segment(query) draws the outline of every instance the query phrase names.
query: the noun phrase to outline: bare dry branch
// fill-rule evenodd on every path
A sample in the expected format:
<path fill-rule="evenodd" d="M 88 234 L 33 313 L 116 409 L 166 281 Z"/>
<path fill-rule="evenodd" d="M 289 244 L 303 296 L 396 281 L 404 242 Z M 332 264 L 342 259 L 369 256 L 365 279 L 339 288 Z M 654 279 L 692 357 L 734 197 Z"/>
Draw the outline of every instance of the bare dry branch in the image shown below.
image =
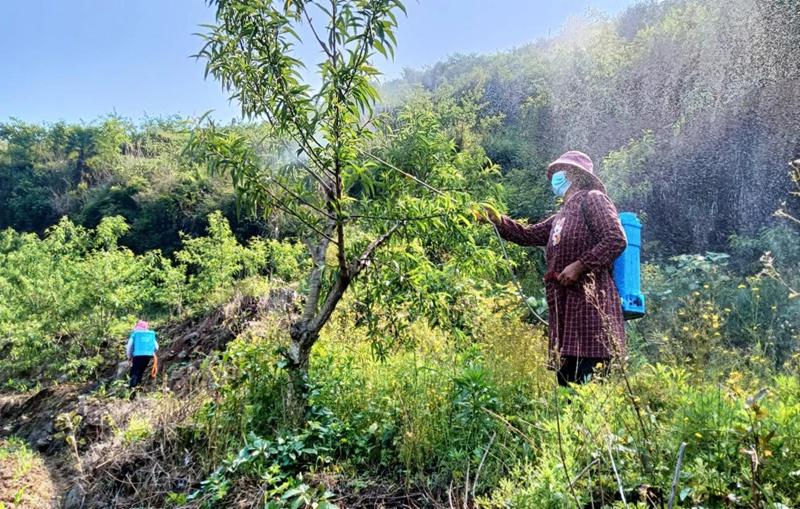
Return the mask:
<path fill-rule="evenodd" d="M 672 509 L 674 504 L 675 495 L 679 480 L 682 464 L 684 452 L 687 444 L 684 442 L 682 442 L 679 448 L 678 456 L 675 469 L 672 483 L 671 490 L 668 502 L 668 509 Z"/>

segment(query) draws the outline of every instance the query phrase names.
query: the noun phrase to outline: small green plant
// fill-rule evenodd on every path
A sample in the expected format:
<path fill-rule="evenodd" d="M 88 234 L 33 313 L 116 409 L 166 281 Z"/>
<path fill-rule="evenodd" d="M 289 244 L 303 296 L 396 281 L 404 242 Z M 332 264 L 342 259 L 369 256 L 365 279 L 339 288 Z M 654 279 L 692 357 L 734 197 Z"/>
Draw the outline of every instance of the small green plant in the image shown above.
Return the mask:
<path fill-rule="evenodd" d="M 265 509 L 298 509 L 302 508 L 321 509 L 338 509 L 339 506 L 330 501 L 333 494 L 327 491 L 322 486 L 311 486 L 301 482 L 297 486 L 286 491 L 281 495 L 279 500 L 271 500 L 265 505 Z"/>
<path fill-rule="evenodd" d="M 125 400 L 130 399 L 131 393 L 132 392 L 125 379 L 117 379 L 110 382 L 101 382 L 95 390 L 92 395 L 98 398 L 111 398 L 111 397 Z"/>
<path fill-rule="evenodd" d="M 134 416 L 129 421 L 124 430 L 119 430 L 118 432 L 124 443 L 129 444 L 144 440 L 152 434 L 152 422 L 146 417 Z"/>
<path fill-rule="evenodd" d="M 17 490 L 15 494 L 14 493 L 13 502 L 14 506 L 19 506 L 22 502 L 25 496 L 26 491 L 26 487 L 22 487 Z"/>
<path fill-rule="evenodd" d="M 169 492 L 166 497 L 165 502 L 171 507 L 180 507 L 186 505 L 188 502 L 188 495 L 184 493 Z"/>

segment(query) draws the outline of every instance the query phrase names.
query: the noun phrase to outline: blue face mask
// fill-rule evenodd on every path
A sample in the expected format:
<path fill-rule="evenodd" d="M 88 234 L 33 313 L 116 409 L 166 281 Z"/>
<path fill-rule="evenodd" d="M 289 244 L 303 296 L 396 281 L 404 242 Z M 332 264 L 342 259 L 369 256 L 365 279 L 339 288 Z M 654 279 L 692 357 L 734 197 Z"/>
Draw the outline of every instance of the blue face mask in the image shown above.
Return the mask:
<path fill-rule="evenodd" d="M 551 187 L 554 194 L 559 197 L 563 197 L 565 195 L 571 184 L 566 175 L 566 172 L 562 170 L 554 173 L 551 179 Z"/>

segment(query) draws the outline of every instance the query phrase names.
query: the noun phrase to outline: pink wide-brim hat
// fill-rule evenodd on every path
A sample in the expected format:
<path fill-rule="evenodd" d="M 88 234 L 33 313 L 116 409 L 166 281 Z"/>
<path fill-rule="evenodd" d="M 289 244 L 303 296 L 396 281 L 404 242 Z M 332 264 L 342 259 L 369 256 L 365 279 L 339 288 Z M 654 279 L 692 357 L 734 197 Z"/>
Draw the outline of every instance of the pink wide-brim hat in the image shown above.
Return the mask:
<path fill-rule="evenodd" d="M 145 330 L 149 329 L 149 323 L 145 321 L 141 320 L 136 323 L 134 330 Z"/>
<path fill-rule="evenodd" d="M 605 194 L 607 194 L 606 188 L 600 179 L 593 173 L 593 164 L 591 158 L 583 152 L 573 150 L 565 153 L 547 166 L 547 178 L 549 182 L 555 172 L 567 168 L 575 168 L 582 171 L 588 176 L 593 188 L 599 190 Z"/>

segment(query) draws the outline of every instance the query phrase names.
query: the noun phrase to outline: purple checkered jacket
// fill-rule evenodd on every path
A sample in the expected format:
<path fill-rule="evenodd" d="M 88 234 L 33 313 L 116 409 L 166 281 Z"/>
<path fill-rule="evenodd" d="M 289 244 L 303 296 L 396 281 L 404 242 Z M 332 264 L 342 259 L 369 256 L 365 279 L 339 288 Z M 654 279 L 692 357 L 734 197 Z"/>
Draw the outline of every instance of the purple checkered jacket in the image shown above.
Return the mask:
<path fill-rule="evenodd" d="M 546 246 L 547 275 L 545 279 L 549 318 L 549 346 L 552 357 L 570 356 L 608 359 L 625 354 L 624 325 L 620 299 L 610 271 L 613 263 L 626 246 L 626 238 L 615 207 L 606 194 L 596 190 L 581 190 L 569 197 L 556 214 L 537 224 L 525 225 L 503 216 L 497 226 L 501 236 L 507 240 L 523 246 Z M 561 286 L 555 278 L 565 267 L 580 259 L 587 269 L 574 286 Z"/>

